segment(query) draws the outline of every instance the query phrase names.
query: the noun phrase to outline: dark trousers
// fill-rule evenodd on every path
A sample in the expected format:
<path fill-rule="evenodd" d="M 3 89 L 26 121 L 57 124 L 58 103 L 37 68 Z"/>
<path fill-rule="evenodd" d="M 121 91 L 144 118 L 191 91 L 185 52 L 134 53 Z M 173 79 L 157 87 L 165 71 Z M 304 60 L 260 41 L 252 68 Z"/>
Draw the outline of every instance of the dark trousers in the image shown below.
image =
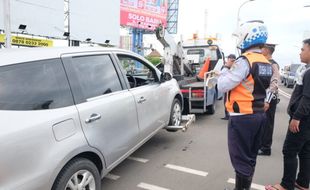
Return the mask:
<path fill-rule="evenodd" d="M 271 103 L 270 101 L 270 106 L 268 110 L 266 112 L 266 122 L 264 127 L 264 131 L 263 135 L 262 142 L 261 150 L 264 151 L 271 151 L 272 140 L 274 128 L 274 124 L 276 108 L 277 104 L 277 99 L 272 99 Z"/>
<path fill-rule="evenodd" d="M 266 118 L 265 113 L 255 113 L 257 114 L 252 114 L 236 116 L 230 116 L 228 124 L 228 145 L 231 162 L 235 170 L 236 174 L 246 177 L 253 177 L 256 163 L 257 154 L 259 149 L 261 145 L 261 141 L 263 132 L 263 128 Z"/>
<path fill-rule="evenodd" d="M 308 117 L 307 121 L 301 120 L 299 126 L 300 132 L 294 134 L 288 130 L 285 141 L 283 146 L 284 164 L 284 172 L 281 184 L 284 187 L 289 190 L 293 190 L 294 188 L 295 179 L 298 184 L 303 187 L 308 188 L 310 180 L 310 120 Z M 299 170 L 298 175 L 296 180 L 297 169 L 298 165 L 297 154 L 299 158 Z"/>
<path fill-rule="evenodd" d="M 223 99 L 224 104 L 225 118 L 228 118 L 229 116 L 229 112 L 227 110 L 226 105 L 227 97 L 227 93 L 228 92 L 224 93 L 224 101 Z"/>

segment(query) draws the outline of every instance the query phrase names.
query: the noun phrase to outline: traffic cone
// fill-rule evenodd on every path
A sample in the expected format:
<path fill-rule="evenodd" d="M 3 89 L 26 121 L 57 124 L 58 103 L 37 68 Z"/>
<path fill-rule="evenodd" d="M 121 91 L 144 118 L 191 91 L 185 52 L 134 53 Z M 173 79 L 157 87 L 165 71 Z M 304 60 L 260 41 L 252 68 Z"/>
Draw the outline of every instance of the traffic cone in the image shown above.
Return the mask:
<path fill-rule="evenodd" d="M 200 70 L 198 75 L 197 76 L 198 79 L 203 80 L 204 80 L 204 74 L 209 71 L 210 61 L 210 57 L 209 57 L 205 59 L 204 64 Z"/>

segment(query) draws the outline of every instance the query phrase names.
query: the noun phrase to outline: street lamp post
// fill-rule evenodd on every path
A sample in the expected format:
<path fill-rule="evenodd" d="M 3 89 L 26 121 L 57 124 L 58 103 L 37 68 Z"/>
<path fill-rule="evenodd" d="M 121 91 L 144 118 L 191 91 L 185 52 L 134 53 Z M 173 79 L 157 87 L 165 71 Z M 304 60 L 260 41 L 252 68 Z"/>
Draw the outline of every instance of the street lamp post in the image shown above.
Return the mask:
<path fill-rule="evenodd" d="M 244 2 L 239 6 L 237 16 L 237 27 L 239 27 L 240 17 L 240 11 L 242 7 L 246 4 L 250 2 L 255 1 L 256 0 L 248 0 Z"/>
<path fill-rule="evenodd" d="M 303 38 L 305 39 L 310 38 L 310 31 L 309 30 L 305 30 L 307 31 L 304 31 L 304 34 Z M 310 5 L 305 5 L 304 8 L 310 8 Z"/>
<path fill-rule="evenodd" d="M 236 30 L 239 26 L 240 18 L 240 11 L 243 6 L 248 3 L 252 1 L 256 1 L 254 0 L 248 0 L 244 2 L 239 6 L 237 14 L 237 17 Z M 240 51 L 239 53 L 238 48 L 236 48 L 236 55 L 240 55 Z M 237 45 L 237 38 L 235 39 L 236 41 L 236 47 Z"/>
<path fill-rule="evenodd" d="M 5 37 L 5 47 L 7 48 L 11 48 L 11 22 L 10 18 L 11 20 L 10 11 L 10 1 L 8 0 L 4 0 L 3 3 L 3 17 L 4 21 Z"/>

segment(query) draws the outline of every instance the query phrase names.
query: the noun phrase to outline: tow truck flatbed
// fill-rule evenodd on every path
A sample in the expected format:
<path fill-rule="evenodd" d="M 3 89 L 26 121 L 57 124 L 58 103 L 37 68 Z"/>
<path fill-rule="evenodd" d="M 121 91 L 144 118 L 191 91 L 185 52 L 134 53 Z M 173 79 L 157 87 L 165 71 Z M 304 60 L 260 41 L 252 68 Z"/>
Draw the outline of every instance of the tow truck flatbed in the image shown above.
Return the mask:
<path fill-rule="evenodd" d="M 202 82 L 199 81 L 197 82 L 193 82 L 189 84 L 183 85 L 182 88 L 191 88 L 189 87 L 196 88 L 200 88 L 198 87 L 203 88 L 204 86 L 204 82 L 200 81 Z"/>

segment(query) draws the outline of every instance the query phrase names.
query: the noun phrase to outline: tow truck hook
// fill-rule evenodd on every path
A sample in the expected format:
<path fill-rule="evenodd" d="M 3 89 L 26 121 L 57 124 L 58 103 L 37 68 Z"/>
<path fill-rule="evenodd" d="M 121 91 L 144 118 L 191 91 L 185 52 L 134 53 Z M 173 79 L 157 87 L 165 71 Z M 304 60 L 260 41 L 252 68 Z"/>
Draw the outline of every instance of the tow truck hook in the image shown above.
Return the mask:
<path fill-rule="evenodd" d="M 195 114 L 190 114 L 186 115 L 182 115 L 181 121 L 181 125 L 179 126 L 168 126 L 164 129 L 167 129 L 169 131 L 173 131 L 182 130 L 182 132 L 186 132 L 188 128 L 191 124 L 195 122 L 196 119 Z"/>

